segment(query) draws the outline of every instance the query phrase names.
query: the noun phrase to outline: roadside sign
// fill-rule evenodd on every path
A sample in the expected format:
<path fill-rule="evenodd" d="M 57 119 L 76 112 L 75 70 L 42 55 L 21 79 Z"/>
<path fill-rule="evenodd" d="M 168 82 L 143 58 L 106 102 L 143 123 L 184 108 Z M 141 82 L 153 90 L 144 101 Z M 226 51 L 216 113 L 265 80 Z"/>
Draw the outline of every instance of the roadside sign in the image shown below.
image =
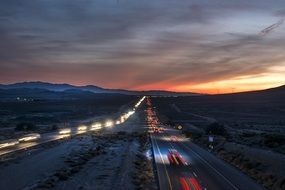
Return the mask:
<path fill-rule="evenodd" d="M 209 136 L 208 138 L 209 142 L 213 142 L 214 141 L 214 137 L 213 136 Z"/>

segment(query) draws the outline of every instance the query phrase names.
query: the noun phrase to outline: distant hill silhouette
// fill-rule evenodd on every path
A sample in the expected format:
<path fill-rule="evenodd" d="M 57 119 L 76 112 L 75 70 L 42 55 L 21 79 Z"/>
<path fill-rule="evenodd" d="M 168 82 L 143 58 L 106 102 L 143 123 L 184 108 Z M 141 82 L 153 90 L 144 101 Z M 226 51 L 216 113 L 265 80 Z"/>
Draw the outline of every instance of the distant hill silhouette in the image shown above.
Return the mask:
<path fill-rule="evenodd" d="M 79 93 L 89 92 L 94 93 L 112 93 L 128 95 L 142 95 L 163 96 L 186 96 L 199 95 L 199 94 L 188 92 L 180 92 L 162 91 L 158 90 L 144 91 L 133 91 L 121 89 L 107 89 L 92 85 L 80 86 L 76 86 L 68 84 L 56 84 L 44 82 L 37 81 L 35 82 L 24 82 L 11 84 L 3 85 L 5 84 L 0 84 L 0 89 L 4 90 L 23 89 L 40 89 L 55 92 L 63 92 L 68 93 L 66 92 Z M 7 90 L 6 93 L 8 92 Z M 13 91 L 8 91 L 11 92 Z"/>
<path fill-rule="evenodd" d="M 196 93 L 186 92 L 175 92 L 159 90 L 141 91 L 133 91 L 121 89 L 108 89 L 92 85 L 80 86 L 76 86 L 68 84 L 56 84 L 44 82 L 37 81 L 35 82 L 25 82 L 10 84 L 0 84 L 0 91 L 1 93 L 0 98 L 6 97 L 10 94 L 11 96 L 15 97 L 15 95 L 23 95 L 31 97 L 37 96 L 40 97 L 40 95 L 44 97 L 55 97 L 59 95 L 61 96 L 74 96 L 83 95 L 87 96 L 94 95 L 94 93 L 99 94 L 112 94 L 135 95 L 139 95 L 162 96 L 190 96 L 201 95 Z M 261 97 L 273 98 L 273 97 L 277 98 L 281 98 L 285 97 L 285 85 L 281 86 L 264 90 L 244 92 L 230 94 L 210 95 L 213 96 L 227 97 L 229 98 L 233 97 L 248 98 L 255 98 L 256 96 Z M 50 95 L 53 94 L 53 96 Z"/>
<path fill-rule="evenodd" d="M 0 89 L 0 99 L 3 100 L 14 100 L 19 99 L 19 101 L 26 101 L 44 99 L 48 100 L 51 99 L 56 100 L 56 99 L 60 100 L 65 99 L 76 99 L 85 97 L 86 98 L 94 96 L 94 93 L 90 92 L 73 89 L 62 91 L 52 91 L 44 89 L 36 88 L 17 88 L 13 89 Z"/>
<path fill-rule="evenodd" d="M 92 85 L 86 86 L 79 86 L 81 87 L 71 85 L 69 84 L 56 84 L 44 82 L 37 81 L 35 82 L 27 82 L 17 83 L 5 85 L 1 84 L 0 87 L 0 89 L 16 89 L 20 88 L 35 89 L 44 89 L 52 91 L 62 91 L 74 89 L 85 90 L 95 92 L 103 92 L 104 90 L 105 89 L 95 86 L 90 86 Z"/>
<path fill-rule="evenodd" d="M 273 91 L 278 92 L 276 91 L 281 92 L 285 92 L 285 85 L 284 85 L 277 87 L 264 90 L 265 91 Z"/>
<path fill-rule="evenodd" d="M 278 98 L 285 99 L 285 85 L 282 85 L 282 86 L 271 88 L 263 90 L 251 91 L 228 94 L 212 95 L 215 96 L 225 97 L 234 98 L 252 98 L 252 99 L 256 98 L 260 98 L 269 99 Z"/>

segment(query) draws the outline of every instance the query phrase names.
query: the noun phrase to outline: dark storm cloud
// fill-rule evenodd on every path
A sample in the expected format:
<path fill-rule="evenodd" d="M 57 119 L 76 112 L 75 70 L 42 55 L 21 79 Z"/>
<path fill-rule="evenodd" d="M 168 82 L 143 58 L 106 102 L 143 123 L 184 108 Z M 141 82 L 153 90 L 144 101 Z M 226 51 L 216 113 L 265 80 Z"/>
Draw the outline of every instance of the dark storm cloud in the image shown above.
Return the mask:
<path fill-rule="evenodd" d="M 243 74 L 258 73 L 264 72 L 271 66 L 280 64 L 284 58 L 283 54 L 285 37 L 274 36 L 275 29 L 270 37 L 261 37 L 257 34 L 263 29 L 271 24 L 266 18 L 270 15 L 278 20 L 284 15 L 284 11 L 279 8 L 285 6 L 284 1 L 278 0 L 273 3 L 266 0 L 242 1 L 231 1 L 183 0 L 179 1 L 165 0 L 144 1 L 140 0 L 48 0 L 26 0 L 2 0 L 0 4 L 0 82 L 12 82 L 20 80 L 40 80 L 70 82 L 77 84 L 92 83 L 110 87 L 123 87 L 134 88 L 138 86 L 153 84 L 161 84 L 178 85 L 182 83 L 196 84 L 202 82 L 229 78 Z M 232 22 L 237 17 L 241 22 Z M 246 21 L 251 20 L 250 26 Z M 259 19 L 261 15 L 264 20 Z M 115 80 L 109 78 L 114 76 Z"/>

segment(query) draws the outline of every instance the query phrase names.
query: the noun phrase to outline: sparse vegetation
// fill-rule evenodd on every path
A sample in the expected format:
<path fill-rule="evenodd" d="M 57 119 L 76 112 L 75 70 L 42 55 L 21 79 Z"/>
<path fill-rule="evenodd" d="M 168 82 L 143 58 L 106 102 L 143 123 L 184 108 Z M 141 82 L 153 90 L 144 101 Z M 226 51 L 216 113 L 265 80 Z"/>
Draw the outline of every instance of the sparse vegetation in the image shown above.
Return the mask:
<path fill-rule="evenodd" d="M 271 148 L 274 148 L 285 145 L 285 135 L 281 134 L 265 134 L 264 137 L 265 138 L 264 141 L 264 145 L 265 145 Z"/>
<path fill-rule="evenodd" d="M 38 129 L 38 128 L 35 124 L 27 122 L 20 122 L 22 123 L 18 123 L 16 126 L 15 130 L 18 131 L 33 131 Z"/>
<path fill-rule="evenodd" d="M 150 150 L 151 146 L 150 141 L 147 134 L 142 134 L 139 138 L 139 147 L 138 152 L 136 155 L 136 159 L 134 162 L 135 170 L 132 176 L 133 178 L 133 182 L 136 187 L 137 190 L 142 190 L 146 189 L 151 190 L 157 190 L 158 188 L 155 179 L 154 173 L 152 160 L 145 155 L 146 151 Z"/>
<path fill-rule="evenodd" d="M 263 163 L 258 161 L 258 160 L 248 157 L 240 152 L 229 152 L 222 148 L 218 150 L 217 149 L 217 153 L 221 158 L 230 163 L 244 172 L 248 174 L 257 181 L 264 186 L 269 189 L 276 190 L 283 190 L 285 186 L 285 182 L 284 184 L 285 179 L 283 176 L 283 178 L 269 171 L 268 172 L 268 167 Z"/>
<path fill-rule="evenodd" d="M 55 124 L 54 123 L 51 127 L 51 130 L 54 131 L 58 130 L 58 126 Z"/>
<path fill-rule="evenodd" d="M 206 129 L 206 134 L 211 135 L 211 134 L 213 135 L 217 135 L 227 137 L 228 135 L 228 133 L 224 126 L 224 125 L 221 124 L 217 122 L 210 124 Z"/>
<path fill-rule="evenodd" d="M 202 137 L 202 134 L 200 133 L 195 133 L 184 130 L 181 132 L 188 138 L 194 139 L 198 139 Z"/>
<path fill-rule="evenodd" d="M 37 190 L 35 189 L 49 189 L 55 186 L 57 182 L 62 181 L 68 180 L 69 178 L 80 171 L 86 163 L 94 157 L 104 153 L 104 151 L 101 146 L 99 149 L 98 146 L 95 148 L 90 148 L 86 150 L 80 151 L 76 154 L 75 155 L 71 155 L 71 157 L 66 158 L 65 163 L 67 164 L 66 167 L 62 168 L 55 172 L 55 173 L 44 180 L 39 182 L 36 186 L 31 189 Z"/>

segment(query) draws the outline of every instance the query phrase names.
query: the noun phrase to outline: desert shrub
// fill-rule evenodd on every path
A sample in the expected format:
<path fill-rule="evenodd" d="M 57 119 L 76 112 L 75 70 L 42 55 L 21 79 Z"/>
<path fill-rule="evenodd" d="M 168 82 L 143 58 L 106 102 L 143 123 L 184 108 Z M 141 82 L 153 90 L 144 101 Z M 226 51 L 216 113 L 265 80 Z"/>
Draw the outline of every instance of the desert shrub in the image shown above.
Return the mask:
<path fill-rule="evenodd" d="M 17 124 L 15 130 L 18 131 L 30 131 L 37 130 L 38 128 L 35 124 L 27 122 L 21 122 Z"/>
<path fill-rule="evenodd" d="M 198 139 L 202 137 L 202 134 L 198 133 L 188 132 L 190 131 L 183 130 L 182 133 L 188 138 Z"/>
<path fill-rule="evenodd" d="M 127 133 L 124 131 L 120 131 L 116 134 L 120 136 L 125 136 Z"/>
<path fill-rule="evenodd" d="M 175 122 L 174 122 L 170 119 L 165 122 L 166 124 L 171 126 L 175 126 Z"/>
<path fill-rule="evenodd" d="M 254 137 L 256 134 L 257 133 L 249 132 L 244 132 L 242 135 L 242 136 L 247 138 L 250 137 Z"/>
<path fill-rule="evenodd" d="M 213 123 L 209 125 L 208 126 L 206 129 L 206 134 L 218 135 L 227 137 L 228 136 L 228 132 L 227 131 L 223 125 L 217 122 L 216 122 L 214 123 Z"/>
<path fill-rule="evenodd" d="M 256 164 L 253 162 L 249 160 L 245 160 L 243 164 L 243 165 L 246 170 L 251 170 L 249 169 L 255 168 Z"/>
<path fill-rule="evenodd" d="M 285 136 L 280 134 L 266 134 L 265 137 L 264 144 L 267 146 L 272 148 L 281 146 L 285 144 Z"/>
<path fill-rule="evenodd" d="M 53 131 L 58 130 L 58 126 L 55 124 L 51 126 L 51 130 Z"/>

